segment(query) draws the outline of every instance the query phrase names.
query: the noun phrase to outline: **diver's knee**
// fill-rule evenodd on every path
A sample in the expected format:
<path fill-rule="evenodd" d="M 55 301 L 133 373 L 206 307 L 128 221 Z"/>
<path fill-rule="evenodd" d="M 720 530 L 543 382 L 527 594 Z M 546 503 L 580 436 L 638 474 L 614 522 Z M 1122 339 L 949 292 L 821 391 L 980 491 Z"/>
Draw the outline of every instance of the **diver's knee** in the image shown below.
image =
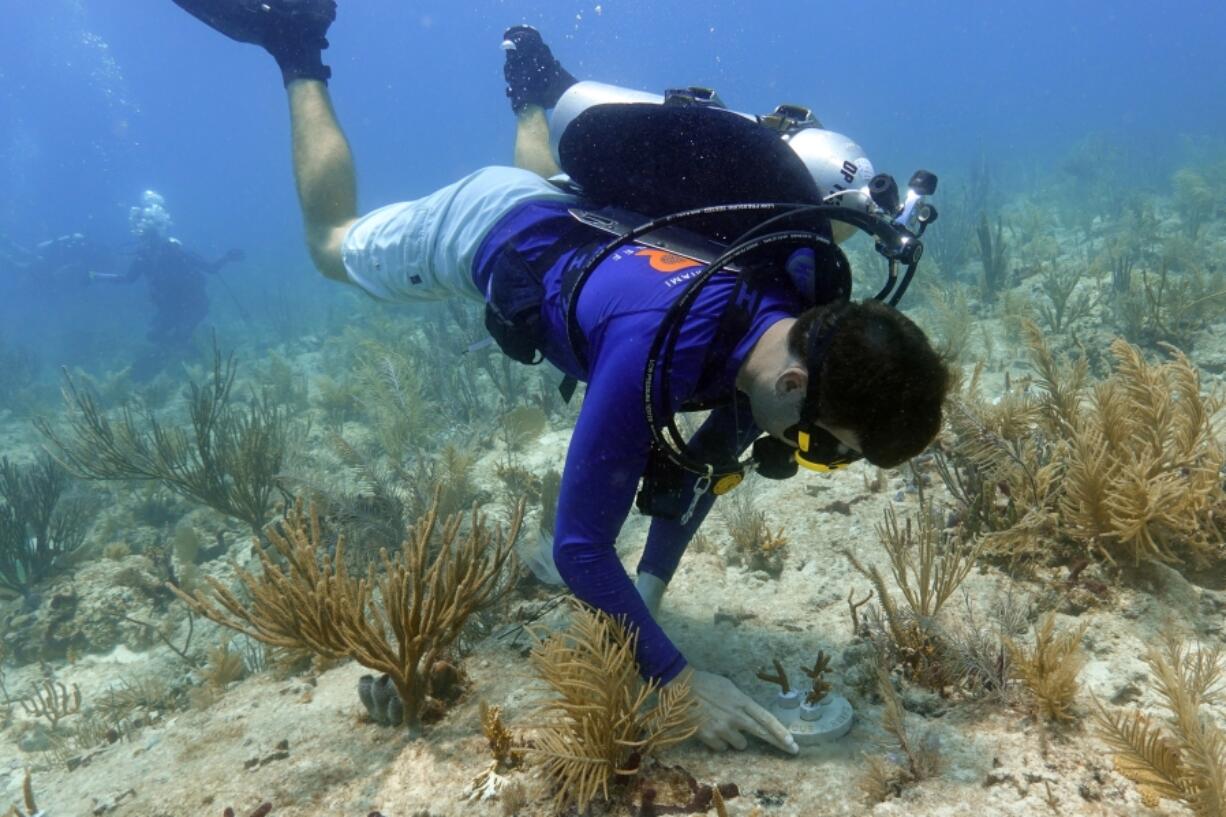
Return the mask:
<path fill-rule="evenodd" d="M 344 282 L 348 281 L 342 253 L 343 241 L 355 219 L 338 226 L 307 230 L 307 245 L 314 264 L 321 274 L 330 279 Z"/>
<path fill-rule="evenodd" d="M 330 279 L 344 282 L 348 279 L 339 246 L 333 246 L 326 242 L 317 242 L 308 238 L 307 247 L 315 267 L 323 276 Z"/>

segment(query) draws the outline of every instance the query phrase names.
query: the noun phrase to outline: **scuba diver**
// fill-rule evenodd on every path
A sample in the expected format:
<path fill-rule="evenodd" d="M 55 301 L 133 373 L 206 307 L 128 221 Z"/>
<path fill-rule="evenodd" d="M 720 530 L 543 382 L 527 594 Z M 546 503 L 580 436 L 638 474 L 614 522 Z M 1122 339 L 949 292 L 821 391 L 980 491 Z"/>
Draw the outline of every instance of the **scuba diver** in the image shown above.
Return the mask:
<path fill-rule="evenodd" d="M 245 253 L 234 248 L 215 261 L 209 261 L 186 249 L 179 240 L 168 235 L 172 222 L 163 197 L 155 191 L 146 190 L 142 195 L 140 203 L 129 210 L 130 230 L 136 241 L 135 255 L 124 274 L 96 274 L 91 277 L 96 280 L 130 283 L 142 278 L 146 280 L 154 312 L 147 336 L 153 347 L 133 364 L 132 376 L 140 382 L 150 379 L 189 348 L 196 328 L 207 316 L 209 308 L 205 275 L 217 274 L 227 264 L 241 261 Z"/>
<path fill-rule="evenodd" d="M 485 325 L 506 355 L 525 363 L 548 362 L 588 387 L 566 457 L 551 550 L 535 569 L 554 570 L 580 600 L 625 622 L 635 633 L 639 673 L 664 685 L 685 677 L 699 705 L 699 738 L 712 749 L 745 748 L 747 733 L 794 755 L 799 749 L 787 728 L 725 677 L 692 667 L 653 618 L 683 551 L 718 496 L 734 488 L 748 470 L 784 479 L 803 467 L 828 471 L 860 459 L 893 468 L 922 452 L 937 434 L 950 373 L 919 327 L 894 308 L 923 252 L 919 237 L 936 212 L 927 201 L 936 178 L 919 171 L 904 195 L 890 178 L 877 175 L 852 140 L 821 128 L 808 111 L 784 105 L 765 118 L 735 114 L 705 89 L 687 89 L 660 97 L 573 80 L 530 26 L 515 26 L 504 34 L 506 91 L 517 119 L 516 168 L 487 167 L 423 198 L 358 214 L 353 156 L 332 107 L 322 55 L 337 6 L 332 0 L 174 0 L 177 4 L 231 39 L 261 46 L 276 60 L 289 97 L 294 171 L 310 255 L 321 273 L 383 300 L 404 302 L 465 298 L 485 303 Z M 852 302 L 849 263 L 835 241 L 859 230 L 871 234 L 889 266 L 887 282 L 875 298 Z M 632 505 L 654 517 L 635 581 L 623 569 L 613 545 Z M 686 440 L 674 422 L 678 411 L 710 410 L 698 431 Z M 564 185 L 543 178 L 562 168 L 570 178 Z"/>
<path fill-rule="evenodd" d="M 103 273 L 113 262 L 112 253 L 104 247 L 92 241 L 82 233 L 74 232 L 40 242 L 32 248 L 26 248 L 0 235 L 0 267 L 10 268 L 18 286 L 43 294 L 71 291 L 87 284 Z"/>

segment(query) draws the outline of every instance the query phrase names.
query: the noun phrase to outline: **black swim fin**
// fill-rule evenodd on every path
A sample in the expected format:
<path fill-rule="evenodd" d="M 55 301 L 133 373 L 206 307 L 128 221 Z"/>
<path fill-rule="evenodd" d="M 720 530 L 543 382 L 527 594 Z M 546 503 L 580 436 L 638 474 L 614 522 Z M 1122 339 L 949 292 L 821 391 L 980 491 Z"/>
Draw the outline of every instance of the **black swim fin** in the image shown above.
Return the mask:
<path fill-rule="evenodd" d="M 518 114 L 528 105 L 538 105 L 546 109 L 553 108 L 563 93 L 578 81 L 561 64 L 553 55 L 549 46 L 545 44 L 538 30 L 528 25 L 516 25 L 506 30 L 503 35 L 502 47 L 505 53 L 504 76 L 507 84 L 506 94 L 511 101 L 512 111 Z"/>
<path fill-rule="evenodd" d="M 335 0 L 173 0 L 176 4 L 214 29 L 236 41 L 260 45 L 274 57 L 281 68 L 286 84 L 295 79 L 315 79 L 325 81 L 331 76 L 330 68 L 322 64 L 322 50 L 328 47 L 326 32 L 335 18 L 337 6 Z"/>

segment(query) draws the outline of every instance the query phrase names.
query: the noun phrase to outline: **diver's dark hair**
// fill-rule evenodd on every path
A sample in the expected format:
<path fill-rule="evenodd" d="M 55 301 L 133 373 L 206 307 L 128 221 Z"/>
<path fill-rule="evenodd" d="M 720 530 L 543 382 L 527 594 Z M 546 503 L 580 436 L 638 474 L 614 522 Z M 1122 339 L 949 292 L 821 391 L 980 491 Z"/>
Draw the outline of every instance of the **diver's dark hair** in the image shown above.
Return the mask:
<path fill-rule="evenodd" d="M 811 333 L 834 326 L 829 342 L 817 344 L 825 349 L 820 360 L 805 362 L 813 378 L 815 369 L 819 381 L 815 417 L 825 425 L 850 429 L 857 434 L 864 457 L 878 467 L 895 467 L 922 452 L 940 431 L 943 403 L 952 377 L 943 359 L 932 347 L 923 331 L 901 312 L 881 302 L 868 299 L 863 302 L 816 307 L 801 314 L 789 331 L 787 342 L 790 353 L 805 361 Z"/>

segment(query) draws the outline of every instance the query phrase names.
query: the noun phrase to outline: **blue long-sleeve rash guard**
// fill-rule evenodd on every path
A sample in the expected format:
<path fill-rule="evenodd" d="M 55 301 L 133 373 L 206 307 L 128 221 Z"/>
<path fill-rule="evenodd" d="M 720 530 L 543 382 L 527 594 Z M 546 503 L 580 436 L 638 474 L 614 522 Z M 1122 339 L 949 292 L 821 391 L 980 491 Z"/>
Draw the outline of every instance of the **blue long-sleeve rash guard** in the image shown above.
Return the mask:
<path fill-rule="evenodd" d="M 569 346 L 561 290 L 565 271 L 588 260 L 610 237 L 598 232 L 578 232 L 564 202 L 531 202 L 504 216 L 483 242 L 474 262 L 474 282 L 485 293 L 500 254 L 510 248 L 530 264 L 552 257 L 544 276 L 546 296 L 541 311 L 546 330 L 545 357 L 561 370 L 587 383 L 586 396 L 567 452 L 555 525 L 554 559 L 559 572 L 577 598 L 616 617 L 623 617 L 638 631 L 637 658 L 642 675 L 667 683 L 685 667 L 685 660 L 651 616 L 616 555 L 614 543 L 630 509 L 650 451 L 652 437 L 643 404 L 642 383 L 650 347 L 666 311 L 701 267 L 699 263 L 637 244 L 627 245 L 598 266 L 580 293 L 577 316 L 586 344 L 587 369 L 582 368 Z M 735 378 L 742 362 L 766 329 L 781 319 L 795 316 L 802 308 L 789 288 L 766 288 L 752 316 L 749 329 L 722 365 L 702 383 L 703 368 L 734 282 L 719 275 L 705 287 L 681 326 L 670 370 L 669 406 L 676 407 L 689 400 L 735 396 Z M 739 453 L 761 432 L 754 426 L 745 396 L 711 412 L 690 443 L 715 460 Z M 669 581 L 689 541 L 713 505 L 714 497 L 705 495 L 687 524 L 654 518 L 639 569 Z M 575 244 L 559 253 L 558 240 Z"/>

